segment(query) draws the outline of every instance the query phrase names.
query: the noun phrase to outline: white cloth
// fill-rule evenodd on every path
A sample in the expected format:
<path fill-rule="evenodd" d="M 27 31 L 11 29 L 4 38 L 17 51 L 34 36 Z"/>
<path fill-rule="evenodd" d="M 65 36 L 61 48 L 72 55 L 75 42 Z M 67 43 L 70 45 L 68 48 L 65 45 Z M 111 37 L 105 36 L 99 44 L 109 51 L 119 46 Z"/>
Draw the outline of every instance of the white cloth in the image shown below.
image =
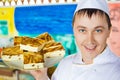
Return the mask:
<path fill-rule="evenodd" d="M 82 61 L 82 59 L 80 55 L 80 53 L 74 54 L 67 57 L 62 60 L 54 73 L 51 80 L 120 80 L 120 58 L 119 58 L 112 53 L 108 47 L 103 51 L 103 52 L 94 59 L 93 64 L 85 65 L 84 64 Z"/>

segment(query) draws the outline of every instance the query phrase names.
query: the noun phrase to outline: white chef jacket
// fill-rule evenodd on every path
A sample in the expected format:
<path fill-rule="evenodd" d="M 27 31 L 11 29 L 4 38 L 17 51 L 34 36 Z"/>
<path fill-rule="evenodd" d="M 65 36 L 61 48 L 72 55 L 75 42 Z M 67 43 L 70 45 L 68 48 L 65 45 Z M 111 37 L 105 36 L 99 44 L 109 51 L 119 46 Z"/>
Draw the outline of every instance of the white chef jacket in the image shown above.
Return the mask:
<path fill-rule="evenodd" d="M 58 66 L 56 70 L 53 75 L 51 80 L 120 80 L 120 58 L 116 56 L 112 53 L 108 47 L 106 47 L 106 49 L 99 55 L 94 59 L 92 64 L 84 65 L 83 61 L 82 63 L 81 53 L 79 53 L 68 56 L 61 61 Z"/>

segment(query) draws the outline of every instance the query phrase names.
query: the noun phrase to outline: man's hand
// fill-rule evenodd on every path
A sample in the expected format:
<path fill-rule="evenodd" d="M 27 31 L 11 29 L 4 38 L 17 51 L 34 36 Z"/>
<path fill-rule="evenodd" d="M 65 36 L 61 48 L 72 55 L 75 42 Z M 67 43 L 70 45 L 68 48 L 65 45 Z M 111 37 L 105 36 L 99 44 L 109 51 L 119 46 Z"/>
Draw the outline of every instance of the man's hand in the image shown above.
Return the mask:
<path fill-rule="evenodd" d="M 35 79 L 36 80 L 48 80 L 47 72 L 47 68 L 42 68 L 44 69 L 36 70 L 30 70 L 29 72 Z"/>

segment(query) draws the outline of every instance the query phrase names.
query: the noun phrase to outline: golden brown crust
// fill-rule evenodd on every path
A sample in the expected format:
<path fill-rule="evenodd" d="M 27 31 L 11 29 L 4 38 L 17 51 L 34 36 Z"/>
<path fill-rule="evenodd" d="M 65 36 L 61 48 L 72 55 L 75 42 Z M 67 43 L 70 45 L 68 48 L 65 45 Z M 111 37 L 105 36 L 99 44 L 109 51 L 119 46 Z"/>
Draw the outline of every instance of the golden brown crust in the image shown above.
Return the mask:
<path fill-rule="evenodd" d="M 24 64 L 37 63 L 39 63 L 44 62 L 43 55 L 39 54 L 39 52 L 24 52 Z"/>
<path fill-rule="evenodd" d="M 19 46 L 21 42 L 23 37 L 17 36 L 15 36 L 14 39 L 14 44 L 15 46 Z"/>
<path fill-rule="evenodd" d="M 21 47 L 17 46 L 13 46 L 15 47 L 11 47 L 3 48 L 2 53 L 2 55 L 18 55 L 23 53 L 23 50 L 18 49 Z"/>
<path fill-rule="evenodd" d="M 14 46 L 20 46 L 21 42 L 22 44 L 23 42 L 24 41 L 31 39 L 30 37 L 24 36 L 15 36 L 14 39 Z M 23 43 L 25 44 L 27 42 Z"/>
<path fill-rule="evenodd" d="M 47 42 L 44 46 L 44 48 L 48 48 L 53 46 L 57 46 L 61 45 L 61 43 L 53 41 L 51 41 Z"/>
<path fill-rule="evenodd" d="M 48 41 L 50 42 L 47 42 L 43 48 L 43 53 L 55 51 L 60 50 L 64 50 L 64 49 L 61 43 L 52 41 Z"/>
<path fill-rule="evenodd" d="M 39 42 L 42 41 L 40 39 L 30 38 L 25 38 L 23 39 L 22 40 L 21 44 L 26 45 L 32 46 L 33 47 L 37 47 L 43 44 Z"/>
<path fill-rule="evenodd" d="M 39 36 L 35 37 L 39 39 L 46 41 L 45 42 L 53 40 L 53 38 L 46 32 L 42 34 L 40 34 Z"/>

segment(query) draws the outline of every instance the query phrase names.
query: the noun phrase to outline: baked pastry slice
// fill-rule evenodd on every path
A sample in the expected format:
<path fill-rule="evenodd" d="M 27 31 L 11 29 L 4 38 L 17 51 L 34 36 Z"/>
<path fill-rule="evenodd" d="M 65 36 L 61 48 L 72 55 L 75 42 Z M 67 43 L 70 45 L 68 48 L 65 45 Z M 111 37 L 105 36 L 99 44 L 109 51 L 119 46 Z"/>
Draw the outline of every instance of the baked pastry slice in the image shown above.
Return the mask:
<path fill-rule="evenodd" d="M 20 49 L 29 51 L 36 52 L 40 51 L 44 45 L 44 41 L 40 39 L 34 38 L 26 38 L 22 39 L 22 40 L 20 44 Z"/>
<path fill-rule="evenodd" d="M 2 59 L 9 67 L 19 69 L 37 69 L 45 67 L 44 66 L 44 61 L 43 54 L 42 56 L 40 52 L 31 52 L 18 49 L 21 47 L 17 46 L 15 46 L 13 47 L 3 48 L 2 54 L 1 58 L 2 56 Z"/>
<path fill-rule="evenodd" d="M 50 67 L 54 65 L 60 61 L 64 56 L 65 54 L 65 50 L 61 43 L 52 41 L 49 41 L 49 42 L 45 44 L 42 50 L 42 52 L 44 55 L 45 66 L 48 67 Z"/>
<path fill-rule="evenodd" d="M 49 32 L 45 32 L 45 33 L 38 35 L 36 38 L 44 40 L 46 42 L 50 41 L 54 41 L 54 40 L 50 34 L 47 33 Z"/>

